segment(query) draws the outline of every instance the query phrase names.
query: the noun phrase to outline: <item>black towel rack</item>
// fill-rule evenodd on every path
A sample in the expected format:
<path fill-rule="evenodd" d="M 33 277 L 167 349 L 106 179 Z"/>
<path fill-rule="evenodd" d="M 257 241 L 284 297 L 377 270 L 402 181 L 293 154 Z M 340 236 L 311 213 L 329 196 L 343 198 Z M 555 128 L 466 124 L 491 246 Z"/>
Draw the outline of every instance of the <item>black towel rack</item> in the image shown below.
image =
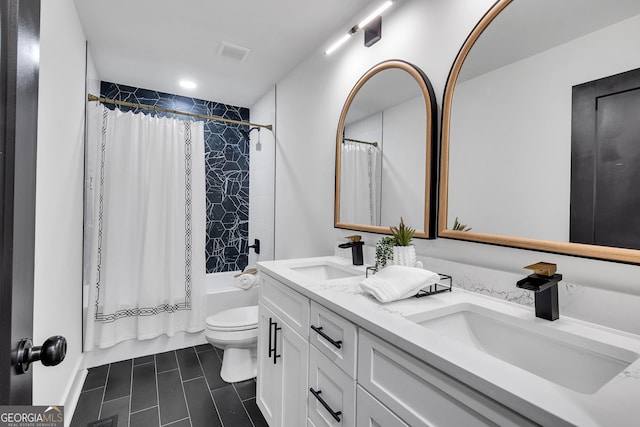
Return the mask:
<path fill-rule="evenodd" d="M 418 293 L 414 296 L 417 298 L 438 294 L 444 292 L 450 292 L 452 289 L 452 276 L 443 274 L 439 274 L 441 281 L 448 282 L 444 284 L 442 283 L 438 283 L 431 285 L 428 287 L 418 291 Z"/>

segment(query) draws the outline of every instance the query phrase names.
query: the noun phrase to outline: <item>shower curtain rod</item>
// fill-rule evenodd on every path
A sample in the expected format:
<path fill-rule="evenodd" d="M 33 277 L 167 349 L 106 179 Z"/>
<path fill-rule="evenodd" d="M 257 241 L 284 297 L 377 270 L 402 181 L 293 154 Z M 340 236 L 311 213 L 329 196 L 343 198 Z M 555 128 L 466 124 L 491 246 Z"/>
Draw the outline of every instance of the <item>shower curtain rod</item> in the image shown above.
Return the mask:
<path fill-rule="evenodd" d="M 343 141 L 347 141 L 352 142 L 370 145 L 377 147 L 379 143 L 375 142 L 371 142 L 359 140 L 348 138 L 343 138 Z"/>
<path fill-rule="evenodd" d="M 181 111 L 159 107 L 122 101 L 100 97 L 90 94 L 88 96 L 88 101 L 95 101 L 112 104 L 136 108 L 168 113 L 183 115 L 209 120 L 219 121 L 227 123 L 257 127 L 272 130 L 273 126 L 229 119 L 213 116 L 209 116 L 196 113 L 181 112 Z"/>

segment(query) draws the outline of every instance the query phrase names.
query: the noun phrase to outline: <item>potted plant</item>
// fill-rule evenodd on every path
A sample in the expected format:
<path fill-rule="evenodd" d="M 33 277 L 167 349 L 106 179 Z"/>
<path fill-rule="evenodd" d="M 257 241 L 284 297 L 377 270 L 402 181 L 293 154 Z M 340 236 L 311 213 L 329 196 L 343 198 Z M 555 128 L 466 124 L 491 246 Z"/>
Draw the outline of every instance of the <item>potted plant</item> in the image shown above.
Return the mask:
<path fill-rule="evenodd" d="M 390 227 L 395 244 L 393 248 L 393 263 L 396 265 L 403 265 L 412 267 L 416 265 L 416 256 L 415 249 L 411 242 L 415 233 L 415 229 L 405 225 L 402 216 L 399 225 Z"/>
<path fill-rule="evenodd" d="M 405 225 L 402 216 L 398 226 L 391 226 L 390 229 L 392 236 L 386 236 L 380 239 L 376 245 L 376 258 L 375 269 L 377 271 L 389 264 L 397 265 L 416 266 L 416 259 L 415 248 L 411 244 L 415 231 L 413 228 Z"/>
<path fill-rule="evenodd" d="M 393 247 L 395 247 L 394 238 L 389 236 L 385 236 L 378 241 L 376 245 L 375 254 L 375 271 L 378 271 L 386 266 L 389 262 L 393 260 Z"/>

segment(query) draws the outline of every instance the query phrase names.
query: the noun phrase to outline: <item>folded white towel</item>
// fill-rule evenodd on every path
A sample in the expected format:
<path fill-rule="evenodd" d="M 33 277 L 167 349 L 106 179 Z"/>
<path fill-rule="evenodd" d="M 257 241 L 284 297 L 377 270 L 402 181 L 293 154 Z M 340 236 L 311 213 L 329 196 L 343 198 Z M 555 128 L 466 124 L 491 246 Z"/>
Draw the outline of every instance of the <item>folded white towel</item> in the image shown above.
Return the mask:
<path fill-rule="evenodd" d="M 236 279 L 234 286 L 242 289 L 247 290 L 255 286 L 259 283 L 259 278 L 258 274 L 248 274 L 244 273 L 239 275 Z"/>
<path fill-rule="evenodd" d="M 379 301 L 384 303 L 407 298 L 414 295 L 421 289 L 438 282 L 439 278 L 439 274 L 423 269 L 412 267 L 396 265 L 392 265 L 384 268 L 372 276 L 360 282 L 360 286 L 363 291 L 372 295 Z"/>

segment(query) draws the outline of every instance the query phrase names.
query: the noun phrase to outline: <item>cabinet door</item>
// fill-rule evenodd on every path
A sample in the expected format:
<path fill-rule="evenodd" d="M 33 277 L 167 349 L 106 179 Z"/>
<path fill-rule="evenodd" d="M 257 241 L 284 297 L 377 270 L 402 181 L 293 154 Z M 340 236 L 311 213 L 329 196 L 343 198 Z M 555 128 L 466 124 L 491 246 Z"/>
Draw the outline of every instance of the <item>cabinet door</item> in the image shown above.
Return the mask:
<path fill-rule="evenodd" d="M 316 427 L 335 426 L 350 427 L 355 426 L 355 381 L 317 350 L 314 346 L 310 346 L 309 353 L 309 388 L 308 392 L 309 410 L 309 418 Z"/>
<path fill-rule="evenodd" d="M 281 357 L 276 360 L 282 364 L 282 412 L 280 427 L 297 427 L 306 425 L 307 415 L 308 367 L 309 357 L 309 343 L 285 323 L 278 324 L 281 329 L 277 334 L 277 344 L 275 350 Z"/>
<path fill-rule="evenodd" d="M 282 409 L 282 368 L 283 364 L 276 359 L 276 363 L 274 363 L 273 354 L 273 350 L 275 346 L 273 337 L 274 329 L 280 321 L 273 312 L 262 304 L 259 304 L 259 317 L 257 353 L 257 379 L 256 402 L 264 417 L 268 424 L 272 427 L 276 427 L 280 425 L 280 417 Z"/>
<path fill-rule="evenodd" d="M 361 387 L 357 385 L 356 400 L 357 404 L 356 427 L 370 427 L 374 426 L 395 427 L 410 427 L 381 403 L 367 392 Z"/>

